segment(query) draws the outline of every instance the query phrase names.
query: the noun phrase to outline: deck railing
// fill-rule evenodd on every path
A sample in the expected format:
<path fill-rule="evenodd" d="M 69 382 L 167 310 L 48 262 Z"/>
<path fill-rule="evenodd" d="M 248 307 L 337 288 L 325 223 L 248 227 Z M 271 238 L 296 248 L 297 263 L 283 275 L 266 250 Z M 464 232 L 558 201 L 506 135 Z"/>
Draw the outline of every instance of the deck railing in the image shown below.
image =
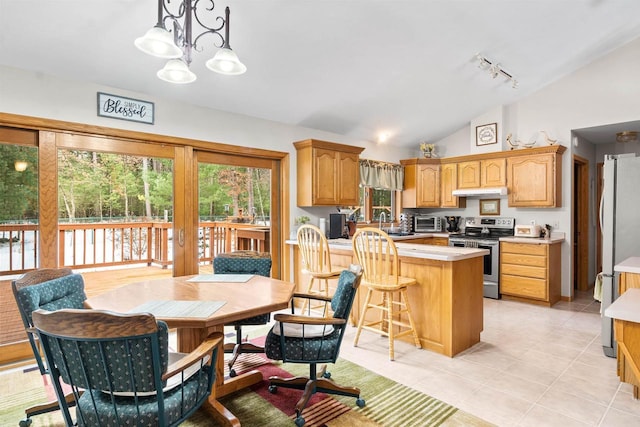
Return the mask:
<path fill-rule="evenodd" d="M 172 242 L 173 244 L 172 223 L 159 221 L 149 222 L 121 222 L 73 223 L 59 224 L 59 265 L 76 269 L 106 267 L 135 264 L 159 265 L 165 268 L 173 264 Z M 211 263 L 217 254 L 238 249 L 249 249 L 269 251 L 269 227 L 261 227 L 254 224 L 219 221 L 200 221 L 198 235 L 199 257 L 200 263 Z M 38 224 L 9 224 L 0 226 L 0 276 L 18 274 L 34 269 L 38 264 Z"/>

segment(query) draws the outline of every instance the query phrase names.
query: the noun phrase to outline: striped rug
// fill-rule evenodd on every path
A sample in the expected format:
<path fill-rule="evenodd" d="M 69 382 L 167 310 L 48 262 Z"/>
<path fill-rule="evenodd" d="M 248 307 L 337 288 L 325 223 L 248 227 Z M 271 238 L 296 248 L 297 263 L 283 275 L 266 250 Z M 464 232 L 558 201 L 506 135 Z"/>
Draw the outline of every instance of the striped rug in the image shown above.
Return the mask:
<path fill-rule="evenodd" d="M 491 425 L 452 406 L 368 370 L 351 362 L 341 359 L 334 365 L 329 365 L 330 377 L 340 384 L 359 387 L 366 402 L 365 408 L 357 408 L 354 398 L 319 393 L 314 396 L 303 413 L 307 427 L 372 427 L 443 426 L 447 427 L 470 426 L 483 427 Z M 283 364 L 266 360 L 263 355 L 253 354 L 240 357 L 234 367 L 238 373 L 252 369 L 262 370 L 265 380 L 250 389 L 240 391 L 222 399 L 222 403 L 237 416 L 244 427 L 283 426 L 294 426 L 295 413 L 294 408 L 302 392 L 280 387 L 274 395 L 268 391 L 268 376 L 273 375 L 287 376 L 308 375 L 308 366 L 295 364 Z M 48 393 L 49 381 L 42 378 L 37 370 L 16 370 L 9 372 L 0 373 L 0 426 L 15 426 L 23 416 L 23 408 L 46 400 L 53 395 Z M 57 412 L 33 417 L 32 427 L 47 426 L 64 427 L 61 415 Z M 217 426 L 204 411 L 199 411 L 182 425 L 188 427 Z"/>

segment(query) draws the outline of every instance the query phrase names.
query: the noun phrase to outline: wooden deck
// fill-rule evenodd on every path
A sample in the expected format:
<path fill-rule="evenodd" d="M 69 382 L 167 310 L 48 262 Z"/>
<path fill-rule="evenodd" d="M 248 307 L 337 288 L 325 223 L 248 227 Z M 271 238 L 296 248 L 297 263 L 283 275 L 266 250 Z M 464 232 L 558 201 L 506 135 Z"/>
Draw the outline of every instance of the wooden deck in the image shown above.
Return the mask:
<path fill-rule="evenodd" d="M 31 350 L 28 345 L 22 322 L 12 293 L 10 280 L 1 280 L 0 285 L 0 365 L 18 361 L 25 358 L 32 358 Z M 85 282 L 85 292 L 89 298 L 126 284 L 150 279 L 171 277 L 173 270 L 150 266 L 152 267 L 139 267 L 110 270 L 80 272 Z M 212 273 L 212 264 L 200 265 L 200 273 Z"/>

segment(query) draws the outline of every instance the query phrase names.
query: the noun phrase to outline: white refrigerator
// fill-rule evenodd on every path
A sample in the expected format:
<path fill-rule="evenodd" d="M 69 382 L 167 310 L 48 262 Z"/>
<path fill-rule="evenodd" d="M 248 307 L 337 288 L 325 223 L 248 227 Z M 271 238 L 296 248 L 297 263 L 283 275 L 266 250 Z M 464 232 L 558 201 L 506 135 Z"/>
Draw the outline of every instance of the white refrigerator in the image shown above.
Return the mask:
<path fill-rule="evenodd" d="M 605 310 L 618 296 L 618 278 L 614 271 L 614 266 L 632 256 L 640 256 L 640 158 L 633 154 L 605 155 L 603 178 L 603 191 L 600 206 L 600 216 L 602 235 L 602 262 L 602 330 L 601 335 L 604 354 L 610 357 L 616 357 L 616 347 L 613 332 L 613 323 L 612 319 L 604 315 Z"/>

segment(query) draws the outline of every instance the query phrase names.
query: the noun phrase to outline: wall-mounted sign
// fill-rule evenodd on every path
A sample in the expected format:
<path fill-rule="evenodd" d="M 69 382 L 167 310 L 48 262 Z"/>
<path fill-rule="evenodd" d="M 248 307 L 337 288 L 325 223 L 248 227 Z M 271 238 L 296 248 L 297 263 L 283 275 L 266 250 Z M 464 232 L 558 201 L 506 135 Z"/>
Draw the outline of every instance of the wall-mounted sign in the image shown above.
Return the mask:
<path fill-rule="evenodd" d="M 98 92 L 97 95 L 97 114 L 100 116 L 138 122 L 149 124 L 154 124 L 154 104 L 150 102 L 139 100 Z"/>

